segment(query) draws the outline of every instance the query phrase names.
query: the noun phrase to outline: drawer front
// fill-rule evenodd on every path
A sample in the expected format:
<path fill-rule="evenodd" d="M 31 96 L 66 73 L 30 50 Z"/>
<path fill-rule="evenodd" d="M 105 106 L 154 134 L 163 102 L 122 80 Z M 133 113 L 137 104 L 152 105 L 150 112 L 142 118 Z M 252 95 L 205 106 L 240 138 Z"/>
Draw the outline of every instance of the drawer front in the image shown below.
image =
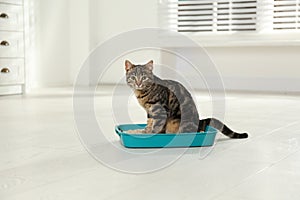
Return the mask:
<path fill-rule="evenodd" d="M 0 0 L 0 3 L 14 4 L 22 5 L 23 4 L 23 0 Z"/>
<path fill-rule="evenodd" d="M 6 57 L 4 58 L 19 57 L 24 57 L 24 50 L 23 33 L 21 32 L 6 32 L 0 31 L 0 58 Z"/>
<path fill-rule="evenodd" d="M 24 60 L 22 59 L 0 59 L 0 85 L 6 85 L 23 84 L 24 82 Z"/>
<path fill-rule="evenodd" d="M 15 5 L 3 4 L 0 3 L 0 30 L 9 31 L 22 31 L 23 29 L 23 7 L 19 5 Z"/>

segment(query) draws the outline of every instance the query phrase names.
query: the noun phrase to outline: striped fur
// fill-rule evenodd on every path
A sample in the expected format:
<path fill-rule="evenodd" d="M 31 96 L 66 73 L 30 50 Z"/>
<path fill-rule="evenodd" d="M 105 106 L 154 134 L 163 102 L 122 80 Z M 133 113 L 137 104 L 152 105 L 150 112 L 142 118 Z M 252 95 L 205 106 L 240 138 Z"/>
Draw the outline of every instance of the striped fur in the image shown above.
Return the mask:
<path fill-rule="evenodd" d="M 247 138 L 248 134 L 245 133 L 241 134 L 235 132 L 230 129 L 219 120 L 211 118 L 209 119 L 199 120 L 199 115 L 195 104 L 189 91 L 180 83 L 172 80 L 163 80 L 153 74 L 153 61 L 151 61 L 145 65 L 134 65 L 129 61 L 125 61 L 126 79 L 128 86 L 133 89 L 140 105 L 144 108 L 147 113 L 148 118 L 147 123 L 147 127 L 143 130 L 130 130 L 129 133 L 183 133 L 204 131 L 207 125 L 214 127 L 230 138 Z"/>

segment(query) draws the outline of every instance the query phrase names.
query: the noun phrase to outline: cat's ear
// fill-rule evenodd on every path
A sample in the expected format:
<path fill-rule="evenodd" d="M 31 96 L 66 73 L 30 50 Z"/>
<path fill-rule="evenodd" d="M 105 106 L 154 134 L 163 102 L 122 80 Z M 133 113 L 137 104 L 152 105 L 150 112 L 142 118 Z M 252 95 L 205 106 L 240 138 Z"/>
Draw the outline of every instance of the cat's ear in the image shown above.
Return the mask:
<path fill-rule="evenodd" d="M 130 69 L 134 68 L 133 67 L 133 64 L 128 60 L 126 60 L 125 63 L 125 69 L 127 73 Z"/>
<path fill-rule="evenodd" d="M 153 60 L 149 61 L 145 66 L 149 69 L 148 70 L 152 71 L 153 69 Z"/>

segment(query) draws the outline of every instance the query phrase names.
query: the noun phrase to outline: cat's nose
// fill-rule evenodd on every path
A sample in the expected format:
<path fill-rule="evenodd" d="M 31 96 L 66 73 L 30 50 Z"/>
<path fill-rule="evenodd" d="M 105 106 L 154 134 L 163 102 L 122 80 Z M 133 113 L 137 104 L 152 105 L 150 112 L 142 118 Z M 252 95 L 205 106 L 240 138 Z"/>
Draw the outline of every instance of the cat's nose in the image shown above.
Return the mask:
<path fill-rule="evenodd" d="M 140 81 L 136 81 L 137 86 L 141 86 L 142 82 L 143 81 L 138 80 Z"/>

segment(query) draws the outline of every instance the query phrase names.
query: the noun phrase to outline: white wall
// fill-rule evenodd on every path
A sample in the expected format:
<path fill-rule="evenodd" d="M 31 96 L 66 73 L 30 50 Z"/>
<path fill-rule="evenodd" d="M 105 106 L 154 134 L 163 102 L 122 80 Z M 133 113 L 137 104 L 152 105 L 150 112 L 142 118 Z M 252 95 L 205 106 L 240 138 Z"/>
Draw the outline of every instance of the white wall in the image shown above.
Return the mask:
<path fill-rule="evenodd" d="M 69 53 L 70 63 L 70 67 L 68 84 L 73 84 L 77 76 L 81 66 L 84 62 L 89 54 L 92 47 L 91 46 L 92 41 L 91 40 L 91 27 L 89 22 L 90 20 L 90 8 L 89 1 L 85 0 L 69 0 L 69 10 L 70 32 L 67 36 L 70 41 Z"/>
<path fill-rule="evenodd" d="M 96 0 L 92 0 L 91 13 L 95 16 L 92 16 L 92 25 L 95 39 L 94 40 L 94 45 L 103 42 L 103 41 L 112 37 L 117 34 L 134 29 L 148 27 L 158 27 L 158 22 L 157 18 L 158 12 L 157 0 L 145 1 L 136 0 L 116 1 Z"/>
<path fill-rule="evenodd" d="M 35 45 L 35 56 L 31 56 L 31 65 L 28 66 L 29 72 L 29 82 L 32 87 L 43 86 L 69 85 L 73 84 L 81 65 L 91 50 L 101 43 L 115 35 L 133 29 L 147 27 L 158 27 L 158 9 L 157 0 L 150 1 L 130 0 L 125 1 L 87 0 L 28 0 L 33 3 L 30 8 L 36 13 L 33 21 L 30 25 L 35 27 L 35 34 L 31 42 Z M 288 90 L 293 91 L 299 89 L 297 85 L 300 79 L 299 59 L 300 47 L 295 46 L 275 47 L 207 47 L 207 51 L 216 65 L 224 79 L 226 89 L 251 89 L 274 90 L 278 87 L 280 91 Z M 102 82 L 109 83 L 114 83 L 118 81 L 118 77 L 123 75 L 123 56 L 112 64 L 110 71 L 114 73 L 107 73 Z M 159 56 L 157 52 L 137 52 L 124 57 L 130 59 L 134 62 L 145 62 L 151 59 L 159 60 Z"/>
<path fill-rule="evenodd" d="M 98 45 L 110 39 L 115 36 L 124 32 L 139 28 L 152 27 L 158 27 L 157 13 L 158 9 L 156 0 L 148 1 L 133 0 L 119 1 L 92 0 L 91 3 L 90 17 L 91 35 L 91 48 L 94 48 Z M 100 66 L 98 67 L 109 68 L 100 80 L 101 83 L 107 83 L 112 84 L 118 82 L 124 75 L 124 60 L 128 59 L 135 63 L 142 63 L 152 59 L 159 61 L 159 51 L 143 50 L 140 51 L 133 52 L 119 58 L 118 58 L 109 66 Z"/>
<path fill-rule="evenodd" d="M 292 47 L 294 46 L 286 47 L 266 47 L 263 46 L 259 47 L 214 47 L 206 48 L 209 54 L 213 59 L 218 68 L 223 76 L 228 77 L 235 77 L 246 78 L 254 76 L 258 78 L 263 78 L 267 77 L 274 78 L 299 78 L 300 74 L 300 61 L 299 59 L 300 47 Z"/>
<path fill-rule="evenodd" d="M 223 80 L 225 89 L 230 90 L 244 90 L 259 91 L 294 92 L 300 92 L 300 61 L 299 57 L 300 53 L 300 46 L 245 46 L 243 47 L 206 47 L 207 52 L 214 63 Z M 194 75 L 187 73 L 187 74 L 192 80 Z M 206 87 L 199 84 L 198 88 L 202 89 Z M 192 55 L 194 50 L 187 49 Z"/>
<path fill-rule="evenodd" d="M 208 52 L 211 56 L 219 70 L 224 80 L 225 86 L 226 88 L 240 90 L 244 89 L 253 90 L 283 91 L 296 91 L 300 92 L 300 61 L 299 57 L 300 53 L 300 46 L 268 46 L 262 46 L 258 47 L 221 47 L 207 48 Z"/>
<path fill-rule="evenodd" d="M 27 78 L 29 87 L 57 86 L 73 84 L 81 66 L 91 51 L 99 44 L 110 38 L 114 35 L 133 29 L 145 27 L 157 27 L 157 6 L 156 1 L 149 1 L 129 0 L 125 1 L 83 0 L 28 0 L 28 13 L 34 14 L 30 18 L 28 23 L 27 32 L 31 39 L 27 43 L 27 47 L 29 52 L 27 61 L 28 65 L 28 69 Z M 118 71 L 120 63 L 111 66 L 116 69 L 120 76 L 124 69 Z M 140 56 L 133 56 L 129 57 L 137 62 L 141 61 Z M 105 79 L 110 82 L 115 82 L 111 76 Z"/>
<path fill-rule="evenodd" d="M 68 0 L 47 0 L 43 1 L 35 0 L 30 0 L 28 4 L 30 11 L 35 17 L 30 19 L 30 23 L 26 24 L 29 26 L 26 32 L 28 37 L 30 37 L 30 41 L 28 41 L 27 46 L 30 52 L 29 58 L 27 67 L 28 71 L 27 78 L 29 86 L 32 87 L 52 85 L 62 85 L 70 83 L 70 58 L 69 54 L 70 48 L 70 42 L 69 37 L 70 33 L 69 9 L 69 4 Z"/>

